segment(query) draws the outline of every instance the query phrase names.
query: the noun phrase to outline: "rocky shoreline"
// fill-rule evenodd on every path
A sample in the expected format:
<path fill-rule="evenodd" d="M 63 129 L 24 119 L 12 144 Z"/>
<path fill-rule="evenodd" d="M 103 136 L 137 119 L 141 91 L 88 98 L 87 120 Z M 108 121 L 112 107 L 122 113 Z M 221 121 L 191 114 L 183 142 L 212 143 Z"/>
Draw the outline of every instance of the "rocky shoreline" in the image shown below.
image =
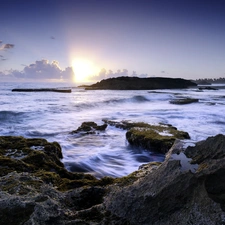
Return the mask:
<path fill-rule="evenodd" d="M 125 177 L 117 178 L 106 177 L 99 179 L 87 174 L 67 171 L 60 160 L 63 156 L 60 145 L 56 142 L 49 143 L 45 139 L 39 138 L 27 139 L 23 137 L 4 136 L 0 137 L 0 219 L 0 224 L 21 225 L 40 225 L 82 225 L 106 224 L 123 225 L 135 225 L 140 224 L 144 225 L 195 224 L 225 224 L 225 147 L 225 136 L 221 134 L 208 138 L 204 141 L 198 142 L 195 146 L 185 148 L 182 139 L 189 139 L 189 134 L 183 131 L 179 131 L 173 126 L 166 124 L 155 126 L 149 124 L 126 121 L 117 122 L 104 120 L 104 125 L 99 126 L 93 122 L 85 122 L 70 134 L 88 135 L 94 132 L 102 132 L 109 124 L 127 130 L 127 139 L 131 145 L 141 146 L 151 150 L 153 145 L 155 151 L 164 152 L 166 156 L 164 162 L 151 162 L 142 166 L 136 171 Z"/>

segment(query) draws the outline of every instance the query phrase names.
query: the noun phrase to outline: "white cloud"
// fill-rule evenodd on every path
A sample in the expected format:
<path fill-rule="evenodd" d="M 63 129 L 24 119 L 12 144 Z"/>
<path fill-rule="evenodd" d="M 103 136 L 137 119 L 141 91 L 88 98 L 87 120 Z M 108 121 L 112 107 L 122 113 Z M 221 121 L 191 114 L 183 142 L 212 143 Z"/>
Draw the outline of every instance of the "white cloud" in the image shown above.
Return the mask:
<path fill-rule="evenodd" d="M 70 67 L 65 68 L 64 70 L 60 68 L 59 63 L 58 61 L 52 61 L 51 64 L 48 60 L 42 59 L 44 60 L 37 61 L 34 63 L 24 67 L 25 68 L 21 71 L 15 70 L 11 70 L 4 73 L 2 72 L 0 73 L 0 77 L 4 77 L 9 76 L 19 79 L 25 79 L 44 80 L 59 80 L 64 81 L 68 80 L 69 81 L 73 80 L 74 76 L 72 68 Z"/>
<path fill-rule="evenodd" d="M 119 69 L 115 72 L 111 71 L 113 70 L 109 70 L 107 71 L 104 67 L 99 73 L 99 74 L 92 77 L 90 77 L 90 80 L 94 81 L 111 78 L 113 77 L 130 76 L 128 70 L 126 69 L 121 70 Z M 133 71 L 131 75 L 131 76 L 144 77 L 148 77 L 148 74 L 141 74 L 139 75 L 135 72 L 137 71 Z"/>
<path fill-rule="evenodd" d="M 0 50 L 4 50 L 13 48 L 15 45 L 13 44 L 4 44 L 0 46 Z M 3 41 L 0 41 L 0 45 L 2 42 Z"/>

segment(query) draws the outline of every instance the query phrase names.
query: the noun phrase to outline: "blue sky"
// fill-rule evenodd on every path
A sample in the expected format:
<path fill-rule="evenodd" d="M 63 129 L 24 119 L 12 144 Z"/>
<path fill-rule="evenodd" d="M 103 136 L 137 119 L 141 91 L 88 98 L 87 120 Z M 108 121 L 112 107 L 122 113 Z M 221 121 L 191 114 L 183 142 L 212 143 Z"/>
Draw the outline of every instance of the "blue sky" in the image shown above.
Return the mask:
<path fill-rule="evenodd" d="M 225 0 L 120 0 L 105 1 L 101 0 L 47 0 L 43 1 L 17 0 L 1 0 L 0 15 L 0 80 L 10 80 L 17 79 L 25 81 L 30 79 L 39 80 L 48 80 L 52 79 L 65 80 L 73 80 L 75 71 L 79 74 L 81 83 L 84 75 L 86 80 L 93 81 L 112 76 L 128 75 L 147 76 L 180 77 L 188 79 L 225 77 Z M 83 62 L 83 66 L 76 64 L 76 60 Z M 85 67 L 89 69 L 88 75 L 84 73 Z M 76 70 L 75 66 L 80 67 L 80 71 Z"/>

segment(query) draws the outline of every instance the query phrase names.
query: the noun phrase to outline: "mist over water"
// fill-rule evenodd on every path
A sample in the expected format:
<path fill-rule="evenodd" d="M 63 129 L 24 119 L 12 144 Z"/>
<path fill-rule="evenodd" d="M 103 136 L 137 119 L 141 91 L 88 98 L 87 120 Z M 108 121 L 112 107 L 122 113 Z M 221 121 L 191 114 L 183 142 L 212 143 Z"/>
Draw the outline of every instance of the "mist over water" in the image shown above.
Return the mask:
<path fill-rule="evenodd" d="M 181 130 L 188 132 L 192 139 L 186 142 L 188 145 L 215 135 L 220 133 L 225 134 L 225 89 L 213 90 L 205 90 L 201 92 L 197 89 L 144 91 L 121 91 L 99 90 L 86 91 L 82 89 L 77 88 L 70 84 L 43 84 L 27 83 L 23 84 L 11 83 L 0 83 L 0 135 L 8 135 L 30 137 L 41 137 L 51 141 L 56 141 L 60 143 L 63 151 L 63 162 L 68 170 L 73 171 L 91 173 L 97 177 L 108 176 L 119 177 L 130 173 L 138 169 L 141 164 L 151 161 L 163 161 L 165 156 L 137 148 L 131 147 L 127 142 L 125 136 L 126 131 L 110 126 L 103 132 L 96 134 L 85 135 L 71 134 L 70 132 L 77 129 L 84 121 L 93 121 L 100 125 L 103 123 L 102 119 L 116 120 L 116 121 L 127 120 L 152 124 L 166 123 L 174 126 Z M 67 87 L 72 88 L 72 93 L 40 92 L 10 92 L 14 88 L 46 88 L 58 87 Z M 199 102 L 185 105 L 180 105 L 170 104 L 169 101 L 179 98 L 184 98 L 186 97 L 195 98 L 199 99 Z"/>

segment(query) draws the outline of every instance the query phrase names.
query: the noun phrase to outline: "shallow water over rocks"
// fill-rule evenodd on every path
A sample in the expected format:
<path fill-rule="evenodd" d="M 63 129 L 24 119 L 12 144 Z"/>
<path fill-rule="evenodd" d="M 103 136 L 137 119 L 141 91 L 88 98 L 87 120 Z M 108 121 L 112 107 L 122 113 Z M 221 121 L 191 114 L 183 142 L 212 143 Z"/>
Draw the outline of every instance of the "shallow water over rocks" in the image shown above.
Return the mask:
<path fill-rule="evenodd" d="M 31 138 L 34 137 L 41 137 L 45 138 L 49 141 L 58 141 L 62 147 L 63 157 L 62 161 L 68 169 L 88 172 L 98 177 L 107 176 L 117 177 L 126 175 L 137 169 L 141 165 L 150 161 L 163 161 L 165 156 L 141 148 L 137 148 L 130 146 L 125 137 L 126 131 L 122 129 L 112 126 L 108 126 L 105 131 L 85 136 L 70 133 L 77 129 L 84 121 L 93 121 L 99 125 L 104 124 L 103 119 L 118 121 L 127 120 L 135 122 L 144 122 L 156 125 L 160 123 L 169 124 L 189 133 L 191 139 L 187 141 L 187 146 L 196 142 L 219 133 L 225 134 L 225 129 L 224 125 L 225 117 L 225 89 L 199 91 L 198 87 L 191 89 L 162 90 L 152 91 L 120 91 L 98 90 L 87 91 L 77 88 L 70 84 L 65 84 L 61 85 L 57 84 L 13 83 L 1 83 L 0 96 L 0 102 L 1 106 L 0 111 L 0 135 L 22 136 Z M 12 88 L 62 88 L 72 88 L 72 93 L 36 92 L 25 93 L 11 92 Z M 171 104 L 169 102 L 181 98 L 190 98 L 198 99 L 198 102 L 182 105 Z"/>

